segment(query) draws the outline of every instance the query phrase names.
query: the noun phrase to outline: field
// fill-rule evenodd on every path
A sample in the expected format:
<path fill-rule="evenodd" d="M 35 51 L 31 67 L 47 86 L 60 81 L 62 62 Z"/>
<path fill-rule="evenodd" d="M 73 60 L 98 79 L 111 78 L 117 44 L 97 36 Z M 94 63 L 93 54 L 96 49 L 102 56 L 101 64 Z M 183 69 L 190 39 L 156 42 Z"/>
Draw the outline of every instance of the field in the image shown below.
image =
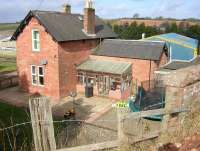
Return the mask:
<path fill-rule="evenodd" d="M 0 31 L 14 30 L 16 30 L 16 28 L 17 28 L 19 24 L 15 23 L 3 23 L 1 24 L 0 25 Z"/>
<path fill-rule="evenodd" d="M 10 52 L 0 51 L 0 73 L 16 71 L 16 53 L 14 52 Z"/>

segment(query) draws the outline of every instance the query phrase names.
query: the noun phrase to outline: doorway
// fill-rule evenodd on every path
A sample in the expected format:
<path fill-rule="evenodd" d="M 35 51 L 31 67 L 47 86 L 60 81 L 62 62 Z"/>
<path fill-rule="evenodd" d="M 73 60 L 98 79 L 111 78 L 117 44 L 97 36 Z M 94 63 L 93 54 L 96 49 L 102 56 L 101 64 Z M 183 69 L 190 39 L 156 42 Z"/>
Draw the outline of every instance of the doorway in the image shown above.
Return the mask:
<path fill-rule="evenodd" d="M 109 95 L 110 85 L 110 77 L 109 76 L 101 75 L 99 76 L 98 77 L 98 94 L 101 96 L 108 96 Z"/>

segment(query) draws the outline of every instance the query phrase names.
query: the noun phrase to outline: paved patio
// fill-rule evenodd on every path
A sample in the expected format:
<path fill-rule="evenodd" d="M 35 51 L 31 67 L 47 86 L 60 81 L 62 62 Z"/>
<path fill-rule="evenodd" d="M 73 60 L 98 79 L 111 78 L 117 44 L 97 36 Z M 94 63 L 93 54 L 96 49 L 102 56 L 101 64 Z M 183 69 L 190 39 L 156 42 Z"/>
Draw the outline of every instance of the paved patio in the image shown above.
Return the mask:
<path fill-rule="evenodd" d="M 96 97 L 89 98 L 85 98 L 83 94 L 79 94 L 76 98 L 74 103 L 74 107 L 76 112 L 76 119 L 85 120 L 88 122 L 92 122 L 96 120 L 110 110 L 112 105 L 113 101 L 106 98 Z M 28 107 L 28 102 L 30 94 L 24 92 L 19 89 L 19 87 L 13 87 L 11 88 L 5 89 L 0 91 L 0 101 L 3 102 L 16 106 L 21 107 Z M 67 97 L 63 99 L 58 103 L 53 105 L 53 112 L 54 116 L 63 118 L 63 115 L 68 111 L 72 109 L 73 109 L 73 102 L 71 97 Z"/>

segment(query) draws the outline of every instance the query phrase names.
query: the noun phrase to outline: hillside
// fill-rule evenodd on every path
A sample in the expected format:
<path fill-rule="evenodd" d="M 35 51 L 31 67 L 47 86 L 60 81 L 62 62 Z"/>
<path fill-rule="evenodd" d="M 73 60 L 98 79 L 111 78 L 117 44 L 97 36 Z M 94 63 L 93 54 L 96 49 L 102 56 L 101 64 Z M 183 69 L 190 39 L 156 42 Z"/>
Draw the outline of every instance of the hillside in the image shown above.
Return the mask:
<path fill-rule="evenodd" d="M 138 23 L 136 24 L 140 24 L 144 23 L 146 25 L 144 26 L 160 27 L 166 24 L 170 24 L 175 23 L 178 25 L 176 26 L 192 26 L 197 24 L 200 25 L 200 21 L 191 21 L 181 20 L 177 20 L 161 19 L 133 19 L 127 18 L 123 18 L 121 19 L 107 20 L 105 21 L 113 25 L 129 25 L 134 22 Z"/>

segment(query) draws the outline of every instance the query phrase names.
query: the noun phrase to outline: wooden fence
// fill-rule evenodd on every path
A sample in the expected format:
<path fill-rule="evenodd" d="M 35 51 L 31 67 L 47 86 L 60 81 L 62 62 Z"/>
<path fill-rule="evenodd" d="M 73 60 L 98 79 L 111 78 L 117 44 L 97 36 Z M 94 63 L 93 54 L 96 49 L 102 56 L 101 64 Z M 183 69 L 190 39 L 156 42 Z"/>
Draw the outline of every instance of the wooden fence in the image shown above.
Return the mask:
<path fill-rule="evenodd" d="M 18 85 L 18 76 L 4 76 L 6 77 L 2 76 L 4 77 L 0 77 L 0 90 L 3 89 L 10 87 L 13 87 Z"/>
<path fill-rule="evenodd" d="M 188 111 L 187 109 L 179 108 L 174 109 L 170 110 L 161 109 L 132 113 L 130 115 L 130 112 L 124 111 L 126 109 L 118 109 L 118 139 L 113 141 L 109 141 L 100 143 L 93 144 L 80 146 L 77 147 L 67 148 L 57 150 L 55 149 L 56 147 L 54 134 L 54 130 L 52 117 L 50 101 L 48 99 L 40 98 L 34 98 L 29 100 L 31 115 L 32 124 L 33 128 L 34 140 L 36 151 L 75 151 L 86 150 L 88 151 L 99 150 L 118 147 L 119 146 L 127 141 L 126 137 L 126 133 L 124 133 L 123 128 L 123 122 L 125 119 L 132 118 L 136 119 L 149 116 L 161 115 L 165 116 L 170 115 L 175 113 L 177 114 L 181 112 L 185 112 Z M 160 133 L 161 132 L 162 134 L 162 128 L 161 131 L 155 131 L 155 132 L 149 134 L 143 135 L 145 136 L 139 138 L 135 137 L 131 143 L 130 141 L 127 143 L 131 144 L 142 141 L 158 137 Z"/>

